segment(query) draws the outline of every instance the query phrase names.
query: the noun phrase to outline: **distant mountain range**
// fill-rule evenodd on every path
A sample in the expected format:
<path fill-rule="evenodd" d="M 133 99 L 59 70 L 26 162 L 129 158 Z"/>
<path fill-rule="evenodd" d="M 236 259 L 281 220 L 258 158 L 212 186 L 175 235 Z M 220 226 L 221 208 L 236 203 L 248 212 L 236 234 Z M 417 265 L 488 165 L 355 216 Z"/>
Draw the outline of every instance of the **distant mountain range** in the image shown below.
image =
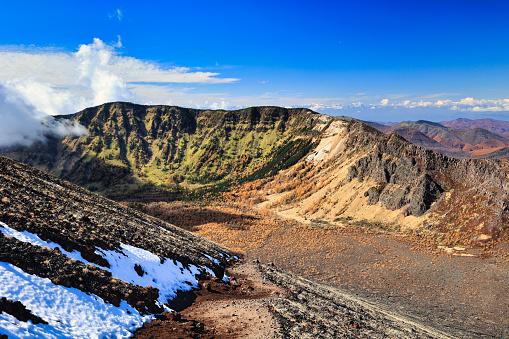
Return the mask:
<path fill-rule="evenodd" d="M 449 121 L 442 121 L 440 122 L 443 126 L 461 129 L 466 129 L 481 128 L 497 134 L 509 134 L 509 122 L 487 118 L 483 119 L 476 119 L 474 120 L 463 118 L 453 120 Z"/>
<path fill-rule="evenodd" d="M 460 158 L 491 158 L 506 159 L 509 155 L 509 140 L 508 135 L 503 134 L 509 132 L 509 122 L 490 119 L 468 120 L 470 119 L 457 119 L 450 121 L 445 121 L 438 123 L 422 120 L 413 122 L 408 121 L 392 124 L 389 126 L 378 123 L 366 122 L 370 125 L 386 133 L 396 133 L 411 142 L 449 156 Z"/>

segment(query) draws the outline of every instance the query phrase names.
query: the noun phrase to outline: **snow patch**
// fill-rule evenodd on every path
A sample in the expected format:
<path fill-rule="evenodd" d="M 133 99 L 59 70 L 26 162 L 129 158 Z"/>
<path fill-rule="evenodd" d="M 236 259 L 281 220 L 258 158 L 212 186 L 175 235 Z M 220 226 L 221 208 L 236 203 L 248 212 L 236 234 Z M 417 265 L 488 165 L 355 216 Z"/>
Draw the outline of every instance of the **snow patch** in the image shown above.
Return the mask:
<path fill-rule="evenodd" d="M 40 178 L 36 178 L 44 182 L 45 183 L 61 188 L 63 188 L 63 187 L 55 183 L 44 180 Z"/>
<path fill-rule="evenodd" d="M 120 307 L 116 307 L 103 301 L 100 297 L 92 294 L 87 294 L 77 289 L 55 285 L 48 279 L 31 275 L 8 263 L 0 263 L 0 295 L 12 300 L 19 301 L 33 313 L 49 323 L 48 325 L 40 324 L 36 325 L 30 322 L 22 322 L 5 313 L 0 314 L 0 327 L 3 333 L 10 337 L 29 338 L 129 338 L 134 330 L 141 327 L 143 323 L 150 320 L 154 316 L 141 316 L 136 309 L 128 305 L 126 301 L 121 302 Z"/>
<path fill-rule="evenodd" d="M 198 281 L 196 275 L 200 273 L 200 268 L 194 265 L 189 265 L 185 268 L 180 262 L 169 259 L 163 261 L 156 255 L 146 250 L 129 245 L 121 244 L 122 252 L 98 250 L 97 253 L 101 255 L 109 262 L 112 275 L 127 282 L 146 287 L 151 286 L 159 289 L 160 296 L 158 300 L 162 303 L 166 303 L 168 299 L 173 299 L 176 295 L 177 290 L 187 291 L 198 287 Z M 141 267 L 142 272 L 141 276 L 135 271 L 135 265 L 139 266 L 138 271 Z"/>
<path fill-rule="evenodd" d="M 163 262 L 158 256 L 146 250 L 129 245 L 121 244 L 121 252 L 113 250 L 109 251 L 98 249 L 95 251 L 110 263 L 110 268 L 102 267 L 83 259 L 79 251 L 68 252 L 62 249 L 55 243 L 42 240 L 36 234 L 26 231 L 20 232 L 10 227 L 4 223 L 0 222 L 0 230 L 4 235 L 13 237 L 23 242 L 42 247 L 44 246 L 52 249 L 59 247 L 62 253 L 71 258 L 100 268 L 111 272 L 113 276 L 130 283 L 144 287 L 152 286 L 159 289 L 160 296 L 158 300 L 162 303 L 166 303 L 168 299 L 173 299 L 176 295 L 177 290 L 188 291 L 198 287 L 198 281 L 196 275 L 200 273 L 200 268 L 194 265 L 190 265 L 185 268 L 180 262 L 168 259 Z M 139 265 L 143 272 L 141 277 L 135 270 L 135 265 Z M 214 275 L 212 271 L 206 267 L 204 268 L 209 274 Z"/>
<path fill-rule="evenodd" d="M 202 254 L 211 261 L 218 265 L 220 264 L 220 261 L 219 260 L 212 257 L 204 253 Z"/>
<path fill-rule="evenodd" d="M 144 287 L 153 287 L 159 289 L 159 297 L 158 301 L 162 304 L 176 297 L 178 291 L 188 291 L 194 288 L 198 288 L 198 280 L 195 276 L 204 271 L 212 276 L 215 276 L 214 272 L 209 268 L 205 266 L 201 267 L 194 265 L 187 265 L 186 267 L 180 262 L 170 259 L 162 259 L 156 255 L 146 250 L 125 244 L 121 244 L 121 251 L 96 249 L 96 253 L 102 256 L 110 264 L 110 268 L 103 267 L 90 262 L 84 259 L 79 251 L 68 252 L 55 243 L 42 240 L 36 234 L 26 231 L 20 232 L 8 226 L 7 224 L 0 222 L 0 230 L 4 235 L 13 237 L 23 242 L 32 244 L 32 245 L 54 249 L 58 247 L 62 253 L 68 257 L 99 268 L 111 272 L 112 276 L 133 284 Z M 204 254 L 208 259 L 217 264 L 221 263 L 207 254 Z M 227 282 L 229 278 L 225 275 L 222 280 Z"/>

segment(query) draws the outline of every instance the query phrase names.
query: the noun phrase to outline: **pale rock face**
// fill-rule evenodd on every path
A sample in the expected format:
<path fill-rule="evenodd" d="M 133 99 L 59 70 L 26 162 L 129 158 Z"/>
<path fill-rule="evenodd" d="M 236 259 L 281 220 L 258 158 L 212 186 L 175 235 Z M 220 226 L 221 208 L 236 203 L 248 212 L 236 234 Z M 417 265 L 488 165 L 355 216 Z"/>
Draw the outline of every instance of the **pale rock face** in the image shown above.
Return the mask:
<path fill-rule="evenodd" d="M 343 121 L 339 120 L 334 120 L 324 132 L 324 134 L 319 144 L 315 149 L 306 159 L 307 162 L 311 161 L 315 164 L 319 163 L 319 162 L 328 160 L 336 156 L 344 150 L 345 146 L 346 129 L 347 123 Z"/>

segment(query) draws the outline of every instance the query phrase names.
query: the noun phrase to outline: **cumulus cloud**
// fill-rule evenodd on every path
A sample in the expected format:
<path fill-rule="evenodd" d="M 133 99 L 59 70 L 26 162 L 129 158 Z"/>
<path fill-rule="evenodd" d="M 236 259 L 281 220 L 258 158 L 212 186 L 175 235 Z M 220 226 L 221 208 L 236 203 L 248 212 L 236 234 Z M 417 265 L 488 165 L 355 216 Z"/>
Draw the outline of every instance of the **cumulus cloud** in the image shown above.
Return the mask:
<path fill-rule="evenodd" d="M 50 115 L 54 115 L 72 113 L 81 108 L 86 106 L 88 102 L 85 97 L 74 95 L 70 92 L 68 90 L 58 89 L 49 84 L 37 81 L 33 79 L 16 79 L 9 82 L 4 82 L 4 85 L 8 85 L 13 91 L 15 90 L 22 99 L 28 104 L 36 108 L 40 112 Z"/>
<path fill-rule="evenodd" d="M 68 53 L 43 49 L 20 49 L 0 50 L 0 82 L 19 92 L 24 101 L 41 112 L 52 115 L 73 113 L 87 107 L 114 101 L 134 101 L 144 103 L 166 103 L 172 101 L 185 105 L 193 99 L 188 97 L 186 102 L 170 96 L 176 92 L 167 90 L 175 84 L 214 84 L 236 82 L 237 78 L 219 78 L 219 73 L 198 71 L 192 72 L 188 67 L 165 67 L 153 62 L 122 56 L 117 52 L 122 45 L 120 35 L 116 44 L 107 44 L 99 39 L 94 39 L 93 43 L 81 45 L 76 53 Z M 224 107 L 225 99 L 212 94 L 198 101 L 216 103 L 217 107 Z M 189 86 L 185 91 L 189 94 Z"/>
<path fill-rule="evenodd" d="M 2 123 L 0 131 L 1 135 L 0 145 L 5 146 L 17 144 L 26 145 L 36 140 L 44 140 L 45 135 L 82 135 L 86 132 L 85 127 L 66 121 L 52 119 L 52 115 L 73 113 L 87 107 L 113 101 L 130 101 L 134 98 L 125 81 L 108 67 L 117 56 L 113 46 L 108 46 L 98 39 L 94 39 L 94 43 L 87 45 L 81 45 L 78 51 L 70 55 L 61 54 L 45 54 L 39 55 L 23 53 L 19 53 L 19 58 L 15 58 L 15 53 L 1 53 L 0 59 L 21 60 L 23 64 L 33 62 L 25 71 L 20 73 L 15 70 L 18 65 L 14 62 L 9 71 L 2 68 L 4 73 L 9 73 L 7 79 L 0 79 L 0 104 Z M 56 73 L 50 72 L 55 67 Z"/>
<path fill-rule="evenodd" d="M 230 103 L 226 101 L 222 100 L 221 102 L 217 103 L 218 102 L 213 102 L 210 106 L 210 108 L 215 110 L 219 109 L 224 110 L 229 108 L 230 107 Z"/>
<path fill-rule="evenodd" d="M 411 101 L 407 100 L 396 105 L 408 108 L 427 107 L 437 107 L 446 108 L 451 110 L 479 112 L 505 112 L 509 111 L 509 99 L 499 99 L 495 100 L 485 99 L 475 99 L 471 97 L 467 97 L 458 101 L 448 100 L 424 101 L 423 100 L 417 101 Z"/>
<path fill-rule="evenodd" d="M 21 60 L 20 64 L 26 64 L 26 69 L 22 72 L 16 71 L 20 65 L 13 62 L 10 73 L 3 69 L 3 75 L 0 71 L 0 82 L 17 92 L 20 97 L 29 105 L 33 106 L 38 111 L 49 115 L 66 114 L 73 113 L 87 107 L 113 101 L 128 101 L 136 98 L 129 90 L 125 81 L 108 67 L 116 56 L 114 47 L 106 45 L 100 39 L 94 39 L 94 43 L 87 45 L 81 45 L 78 51 L 70 55 L 58 54 L 48 54 L 36 55 L 24 53 L 19 53 L 19 58 L 15 58 L 15 53 L 0 53 L 0 63 L 3 57 L 12 60 Z"/>
<path fill-rule="evenodd" d="M 75 58 L 78 62 L 79 77 L 78 82 L 84 89 L 88 89 L 92 97 L 90 98 L 92 105 L 98 105 L 110 101 L 127 101 L 133 99 L 132 95 L 128 89 L 126 84 L 122 78 L 111 71 L 108 67 L 114 57 L 114 51 L 113 47 L 106 45 L 99 39 L 94 39 L 93 44 L 87 45 L 81 45 L 77 53 L 75 53 Z"/>
<path fill-rule="evenodd" d="M 75 73 L 77 68 L 77 63 L 74 57 L 74 54 L 70 54 L 49 52 L 45 50 L 29 50 L 27 51 L 0 51 L 0 63 L 3 67 L 0 67 L 0 80 L 6 81 L 10 81 L 14 79 L 24 79 L 28 78 L 44 82 L 50 83 L 54 86 L 59 87 L 74 86 Z"/>
<path fill-rule="evenodd" d="M 360 101 L 356 102 L 352 102 L 345 104 L 345 99 L 341 99 L 341 103 L 334 103 L 330 100 L 320 103 L 309 103 L 303 106 L 314 110 L 321 111 L 335 109 L 337 110 L 361 108 L 367 108 L 371 109 L 382 108 L 428 109 L 441 109 L 450 111 L 471 112 L 509 112 L 509 99 L 499 99 L 495 100 L 487 99 L 475 99 L 471 97 L 467 97 L 456 101 L 447 99 L 429 100 L 417 100 L 391 101 L 387 98 L 383 99 L 378 103 L 364 103 Z"/>
<path fill-rule="evenodd" d="M 104 43 L 99 39 L 94 39 L 93 43 L 88 45 L 81 45 L 77 53 L 49 52 L 45 49 L 0 50 L 0 80 L 8 81 L 17 78 L 29 77 L 59 87 L 69 87 L 76 86 L 76 72 L 85 67 L 83 57 L 93 56 L 103 69 L 120 78 L 127 83 L 184 83 L 219 84 L 237 82 L 238 78 L 219 78 L 220 73 L 210 72 L 193 72 L 187 67 L 164 67 L 154 62 L 119 55 L 116 49 L 122 46 L 119 36 L 118 42 L 112 46 Z"/>

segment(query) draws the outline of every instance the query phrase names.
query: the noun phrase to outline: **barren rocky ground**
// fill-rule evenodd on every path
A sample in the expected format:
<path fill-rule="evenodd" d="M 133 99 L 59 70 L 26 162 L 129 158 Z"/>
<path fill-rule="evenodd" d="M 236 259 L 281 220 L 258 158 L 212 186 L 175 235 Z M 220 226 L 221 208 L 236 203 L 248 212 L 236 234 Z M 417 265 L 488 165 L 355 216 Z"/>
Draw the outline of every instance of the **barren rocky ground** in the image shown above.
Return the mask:
<path fill-rule="evenodd" d="M 98 296 L 107 303 L 116 307 L 124 300 L 142 314 L 150 314 L 155 318 L 134 333 L 137 338 L 235 338 L 242 337 L 265 338 L 337 337 L 382 338 L 440 338 L 448 335 L 427 325 L 426 321 L 417 320 L 387 309 L 339 289 L 320 284 L 285 272 L 277 259 L 278 267 L 256 263 L 247 265 L 256 252 L 247 251 L 243 266 L 235 267 L 239 257 L 226 247 L 163 221 L 98 196 L 71 184 L 10 160 L 0 157 L 1 227 L 6 231 L 8 227 L 24 234 L 37 235 L 41 240 L 59 245 L 52 249 L 7 235 L 0 236 L 0 259 L 30 275 L 48 279 L 52 284 Z M 199 289 L 177 293 L 177 297 L 166 302 L 173 312 L 163 309 L 157 301 L 159 289 L 149 286 L 140 286 L 113 276 L 109 270 L 110 263 L 96 253 L 100 250 L 122 250 L 124 244 L 137 247 L 159 256 L 159 261 L 177 260 L 187 265 L 197 265 L 202 268 L 197 275 Z M 235 249 L 250 242 L 249 233 L 266 226 L 273 228 L 250 244 L 262 250 L 280 221 L 247 213 L 245 209 L 236 214 L 228 210 L 207 211 L 207 221 L 222 220 L 229 229 L 226 233 L 236 239 Z M 55 324 L 54 320 L 15 300 L 5 298 L 0 303 L 1 311 L 13 317 L 23 325 L 26 321 Z M 197 234 L 205 230 L 200 213 L 204 209 L 200 206 L 184 219 L 188 227 L 196 227 Z M 72 251 L 77 251 L 94 265 L 66 257 Z M 146 273 L 134 264 L 134 270 L 140 276 Z M 287 260 L 289 268 L 295 271 L 292 262 Z M 225 268 L 229 280 L 224 281 Z M 294 221 L 283 225 L 298 225 Z M 267 246 L 267 256 L 273 254 Z M 182 205 L 179 211 L 187 211 Z M 226 238 L 218 240 L 228 243 Z"/>
<path fill-rule="evenodd" d="M 439 329 L 451 336 L 463 338 L 503 338 L 509 336 L 509 324 L 508 319 L 509 305 L 506 288 L 509 282 L 508 244 L 504 242 L 487 251 L 458 248 L 448 252 L 432 247 L 419 237 L 388 232 L 381 229 L 365 228 L 340 224 L 303 223 L 282 219 L 274 215 L 252 211 L 245 207 L 237 207 L 231 204 L 203 206 L 176 203 L 167 205 L 159 204 L 159 208 L 148 209 L 154 214 L 175 224 L 188 227 L 196 233 L 244 253 L 249 260 L 258 259 L 264 263 L 273 262 L 279 268 L 306 278 L 340 288 L 345 293 L 362 300 L 381 309 L 404 315 L 413 321 Z"/>
<path fill-rule="evenodd" d="M 230 288 L 218 283 L 203 282 L 199 291 L 195 291 L 196 298 L 191 306 L 183 310 L 178 320 L 156 321 L 146 325 L 135 333 L 135 338 L 174 338 L 177 332 L 177 338 L 345 338 L 451 338 L 447 334 L 372 303 L 368 303 L 349 293 L 290 274 L 277 268 L 273 264 L 263 265 L 255 261 L 252 265 L 245 263 L 230 270 L 233 282 Z"/>

